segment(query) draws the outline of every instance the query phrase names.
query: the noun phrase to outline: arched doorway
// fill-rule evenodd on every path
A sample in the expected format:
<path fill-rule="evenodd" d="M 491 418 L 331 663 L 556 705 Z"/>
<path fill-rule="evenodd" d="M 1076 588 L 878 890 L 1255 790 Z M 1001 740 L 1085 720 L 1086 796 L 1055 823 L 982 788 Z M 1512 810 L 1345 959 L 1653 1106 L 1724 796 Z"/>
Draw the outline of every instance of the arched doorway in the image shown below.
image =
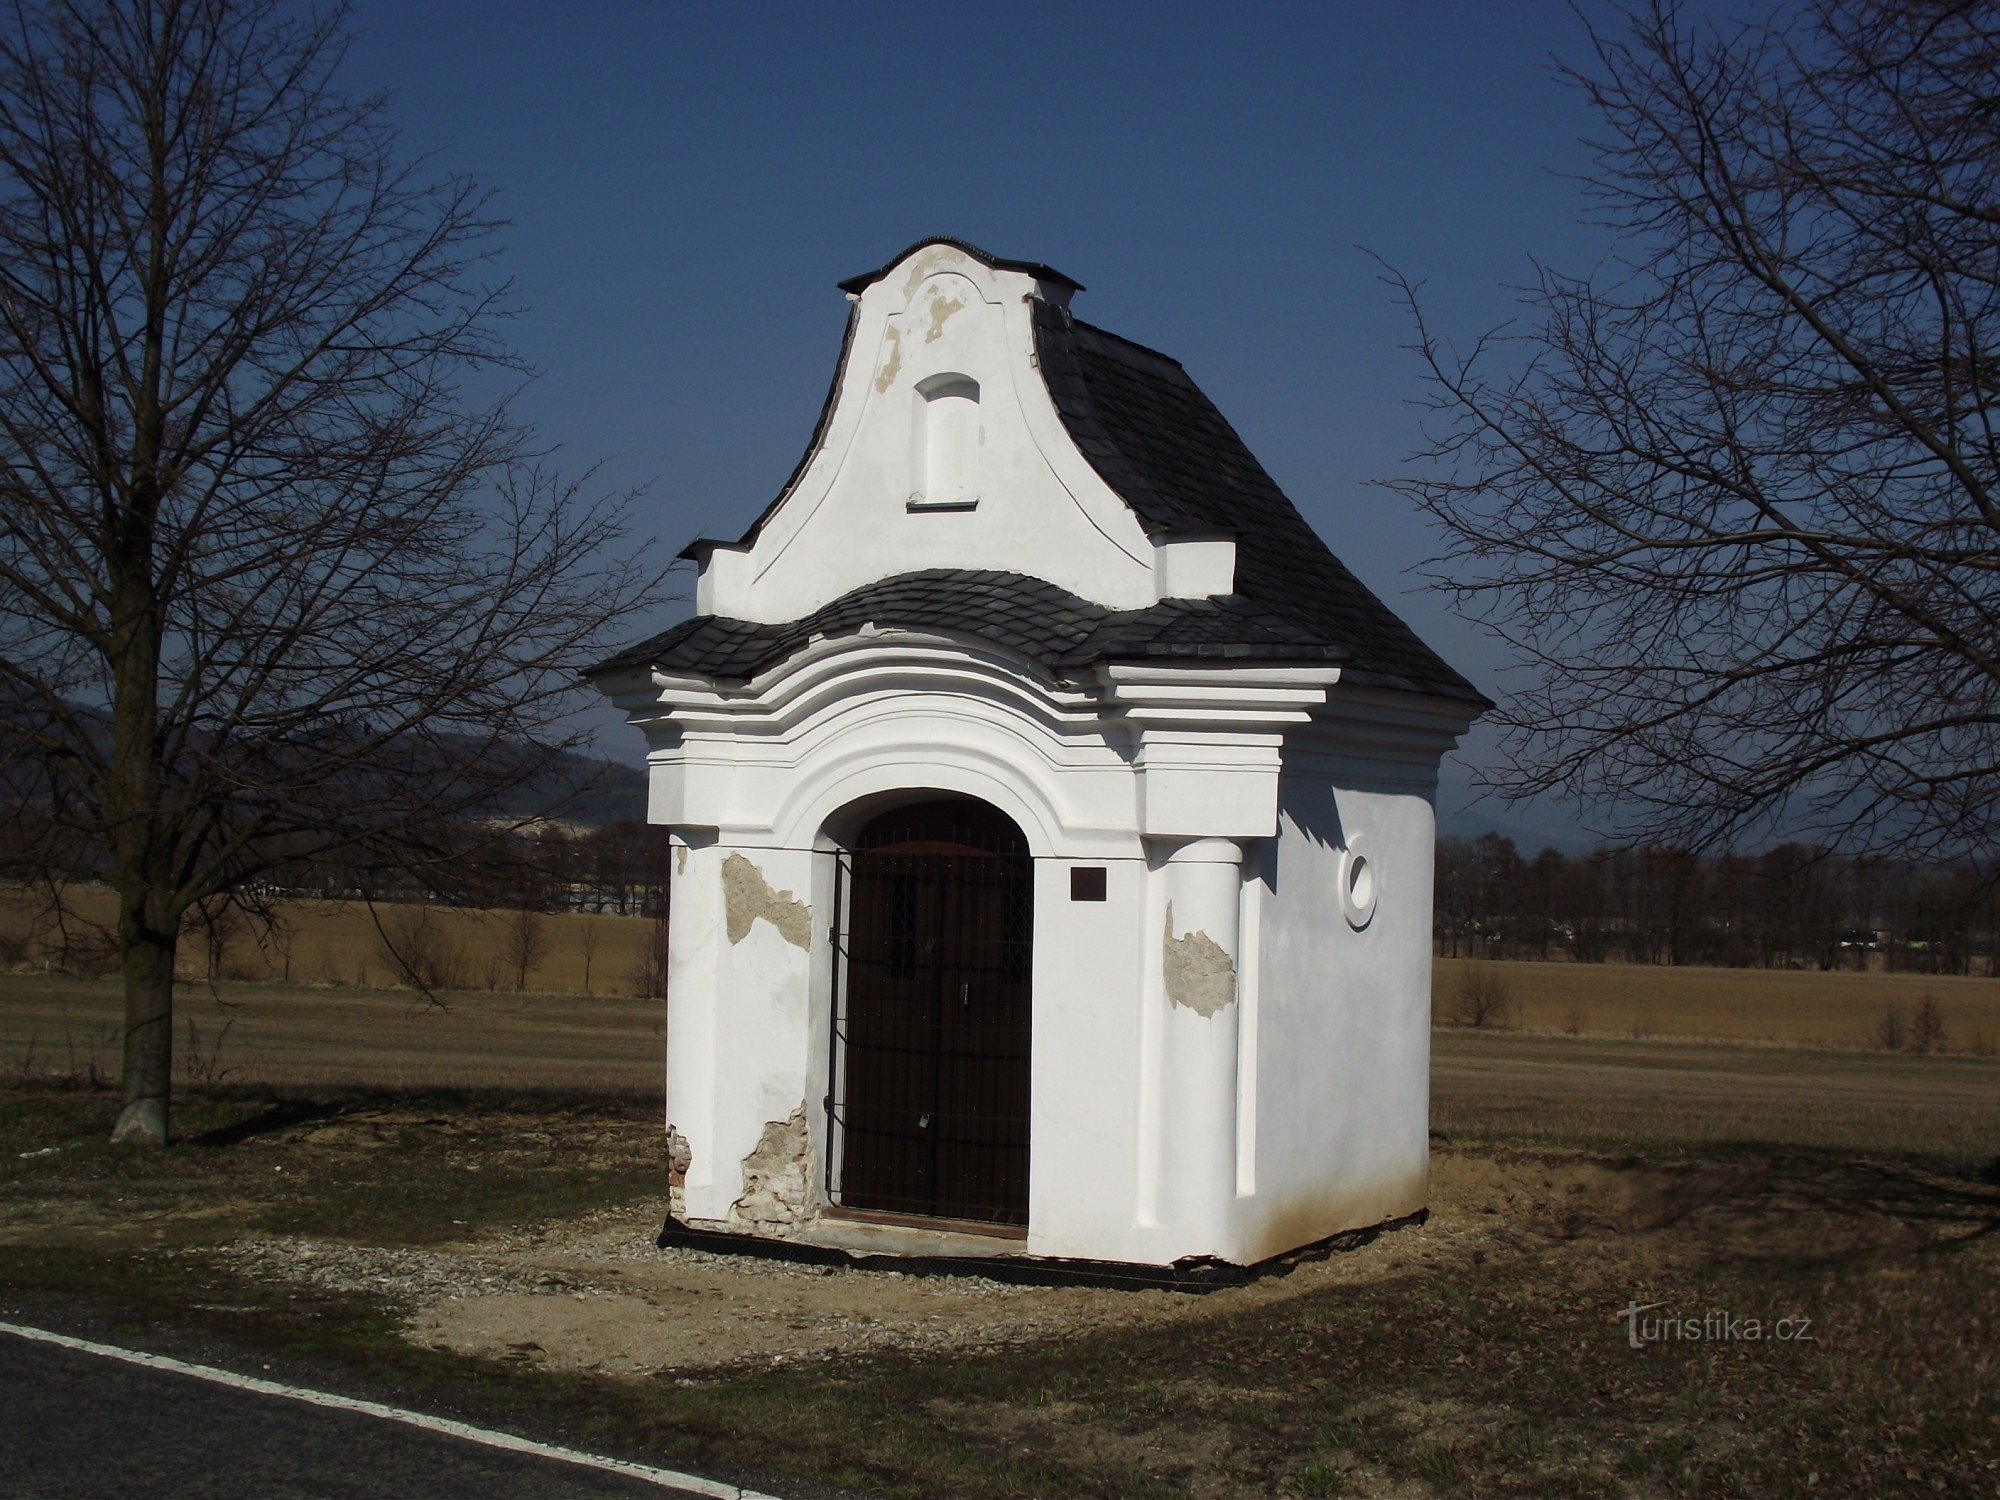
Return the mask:
<path fill-rule="evenodd" d="M 982 801 L 956 796 L 906 804 L 872 818 L 843 855 L 840 967 L 834 998 L 829 1115 L 837 1146 L 835 1198 L 844 1208 L 1012 1225 L 1027 1223 L 1032 945 L 1032 866 L 1026 839 L 1009 817 Z"/>

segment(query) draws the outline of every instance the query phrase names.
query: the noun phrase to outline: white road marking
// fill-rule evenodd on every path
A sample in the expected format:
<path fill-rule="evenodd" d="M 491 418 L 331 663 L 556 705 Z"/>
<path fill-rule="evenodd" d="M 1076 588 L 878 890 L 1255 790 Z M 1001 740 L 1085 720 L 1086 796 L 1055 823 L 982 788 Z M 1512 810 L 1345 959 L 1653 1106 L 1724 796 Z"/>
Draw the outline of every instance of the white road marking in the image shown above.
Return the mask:
<path fill-rule="evenodd" d="M 674 1487 L 715 1500 L 779 1500 L 774 1496 L 682 1472 L 643 1465 L 541 1443 L 502 1432 L 369 1401 L 279 1383 L 217 1368 L 75 1338 L 36 1328 L 0 1321 L 0 1333 L 205 1380 L 216 1384 L 391 1421 L 499 1449 L 541 1457 L 631 1477 L 665 1487 Z"/>

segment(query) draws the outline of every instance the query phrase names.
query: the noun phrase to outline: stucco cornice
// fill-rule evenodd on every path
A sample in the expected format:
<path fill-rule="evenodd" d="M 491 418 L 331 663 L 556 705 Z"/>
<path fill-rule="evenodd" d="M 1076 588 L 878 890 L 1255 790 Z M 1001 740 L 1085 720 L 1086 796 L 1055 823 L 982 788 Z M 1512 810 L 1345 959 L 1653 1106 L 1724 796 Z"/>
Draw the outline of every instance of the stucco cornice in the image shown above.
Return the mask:
<path fill-rule="evenodd" d="M 659 673 L 619 673 L 613 694 L 651 741 L 658 819 L 789 841 L 816 837 L 810 822 L 837 788 L 932 785 L 955 766 L 959 786 L 1003 787 L 1012 807 L 1033 806 L 1052 846 L 1104 848 L 1103 839 L 1271 836 L 1275 832 L 1278 779 L 1297 755 L 1404 760 L 1417 779 L 1432 772 L 1455 720 L 1430 710 L 1385 717 L 1369 693 L 1341 697 L 1339 669 L 1305 664 L 1229 667 L 1113 664 L 1076 683 L 1060 682 L 1035 663 L 981 641 L 888 630 L 815 641 L 746 683 L 729 685 Z"/>

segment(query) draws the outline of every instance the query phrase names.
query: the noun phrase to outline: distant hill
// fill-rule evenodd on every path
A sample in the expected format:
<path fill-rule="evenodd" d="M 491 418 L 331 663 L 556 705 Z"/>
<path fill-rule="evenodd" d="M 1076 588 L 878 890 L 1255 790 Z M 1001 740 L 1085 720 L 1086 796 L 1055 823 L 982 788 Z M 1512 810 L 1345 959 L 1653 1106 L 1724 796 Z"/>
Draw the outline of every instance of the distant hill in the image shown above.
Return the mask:
<path fill-rule="evenodd" d="M 524 818 L 545 813 L 561 821 L 597 828 L 623 822 L 644 822 L 646 814 L 647 780 L 645 769 L 598 755 L 568 754 L 546 775 L 529 782 L 501 802 L 503 813 Z"/>
<path fill-rule="evenodd" d="M 534 778 L 497 802 L 497 810 L 504 816 L 525 818 L 548 814 L 562 821 L 596 828 L 623 822 L 644 822 L 648 782 L 644 768 L 600 753 L 565 753 L 546 774 Z M 68 700 L 65 708 L 109 753 L 110 717 L 101 709 L 80 701 Z M 0 683 L 0 715 L 25 720 L 19 691 Z M 471 754 L 478 741 L 458 736 L 445 736 L 446 744 L 463 744 Z M 4 802 L 12 788 L 0 784 L 0 802 Z"/>
<path fill-rule="evenodd" d="M 565 754 L 551 771 L 522 786 L 501 801 L 498 811 L 509 817 L 528 818 L 547 814 L 563 821 L 597 829 L 622 822 L 643 822 L 646 816 L 647 774 L 644 767 L 597 752 Z M 1525 857 L 1547 846 L 1571 855 L 1587 852 L 1601 842 L 1560 807 L 1541 801 L 1513 805 L 1474 791 L 1467 771 L 1448 763 L 1441 772 L 1437 798 L 1438 827 L 1441 835 L 1471 838 L 1491 831 L 1513 840 Z M 72 710 L 92 724 L 108 724 L 101 713 L 76 704 Z"/>

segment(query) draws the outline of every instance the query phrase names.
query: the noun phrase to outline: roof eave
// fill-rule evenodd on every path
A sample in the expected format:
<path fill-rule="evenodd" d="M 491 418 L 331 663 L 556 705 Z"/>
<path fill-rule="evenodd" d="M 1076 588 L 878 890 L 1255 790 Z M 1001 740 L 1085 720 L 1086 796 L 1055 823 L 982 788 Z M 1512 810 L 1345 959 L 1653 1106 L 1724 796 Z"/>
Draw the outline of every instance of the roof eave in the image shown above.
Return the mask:
<path fill-rule="evenodd" d="M 1021 273 L 1067 289 L 1072 293 L 1085 290 L 1083 284 L 1062 272 L 1043 263 L 998 257 L 966 242 L 949 236 L 935 236 L 912 244 L 875 270 L 850 277 L 836 284 L 838 289 L 851 296 L 857 296 L 882 279 L 912 255 L 932 246 L 947 246 L 976 259 L 991 269 Z"/>

